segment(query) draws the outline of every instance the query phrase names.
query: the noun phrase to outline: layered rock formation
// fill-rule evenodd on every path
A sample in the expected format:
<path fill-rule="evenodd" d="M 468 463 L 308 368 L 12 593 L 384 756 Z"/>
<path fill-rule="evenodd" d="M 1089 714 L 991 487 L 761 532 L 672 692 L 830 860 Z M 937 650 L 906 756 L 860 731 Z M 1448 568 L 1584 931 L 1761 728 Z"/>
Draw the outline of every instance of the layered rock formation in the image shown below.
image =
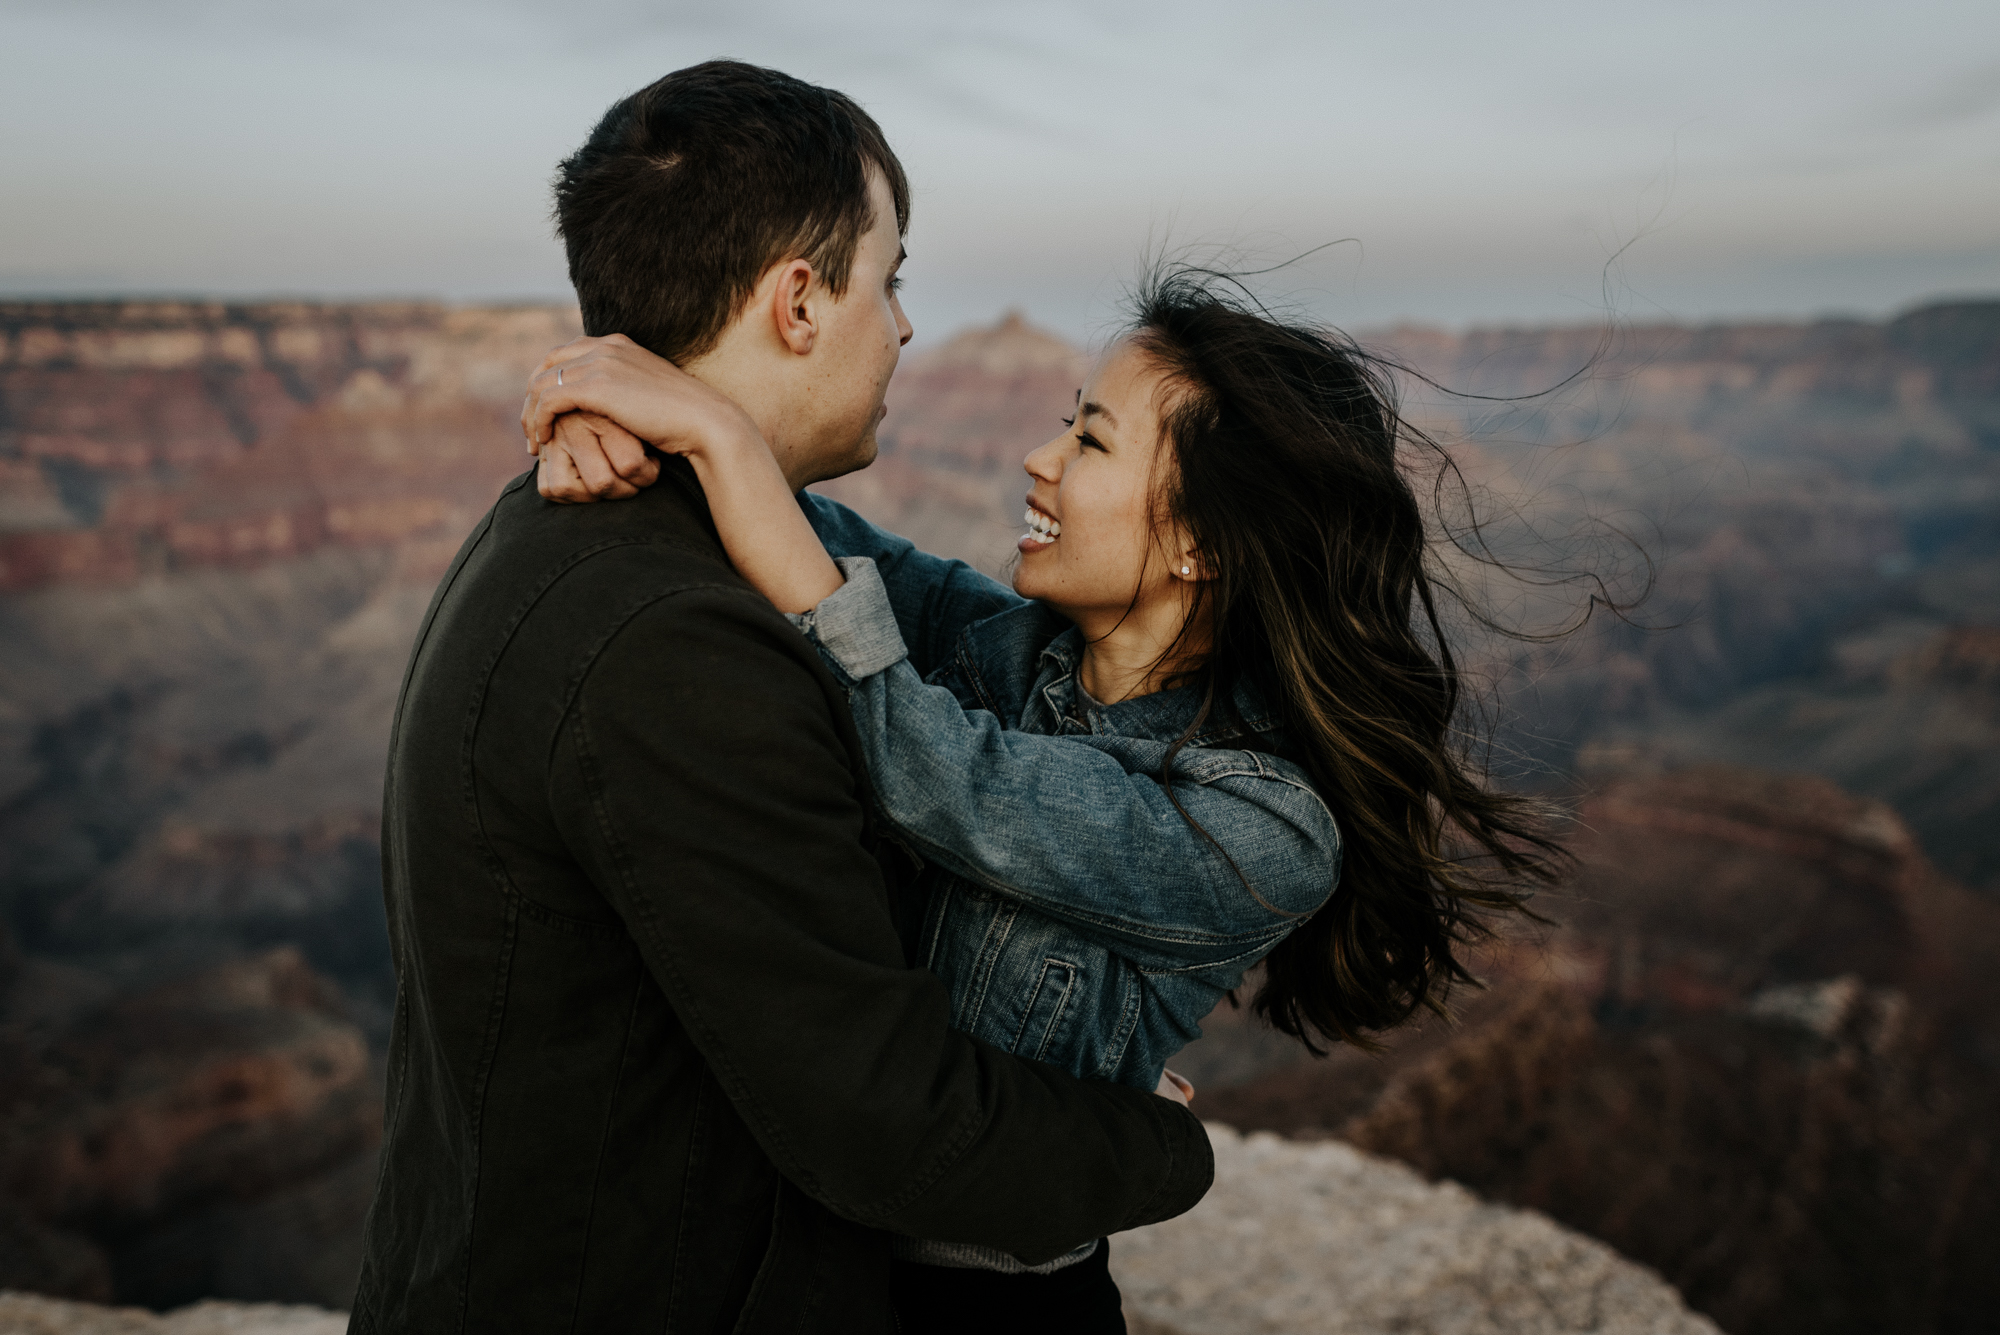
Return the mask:
<path fill-rule="evenodd" d="M 2000 1180 L 1987 1147 L 2000 1104 L 2000 1052 L 1991 1015 L 1992 979 L 2000 965 L 2000 907 L 1937 874 L 1893 812 L 1819 780 L 1711 767 L 1611 784 L 1584 805 L 1574 845 L 1582 863 L 1572 885 L 1538 904 L 1555 925 L 1486 950 L 1477 964 L 1491 991 L 1461 1000 L 1460 1025 L 1427 1024 L 1380 1060 L 1343 1050 L 1324 1063 L 1296 1062 L 1201 1100 L 1207 1116 L 1305 1138 L 1333 1136 L 1579 1228 L 1654 1266 L 1726 1330 L 1977 1330 L 2000 1293 L 1979 1252 L 2000 1225 Z"/>
<path fill-rule="evenodd" d="M 294 948 L 283 947 L 119 996 L 107 981 L 72 966 L 33 959 L 17 978 L 1 1021 L 8 1077 L 0 1110 L 0 1182 L 11 1220 L 0 1258 L 11 1283 L 102 1300 L 116 1292 L 165 1304 L 245 1287 L 273 1296 L 341 1295 L 358 1260 L 353 1227 L 367 1203 L 380 1127 L 380 1092 L 364 1035 L 347 1014 L 337 990 L 313 972 Z"/>
<path fill-rule="evenodd" d="M 261 566 L 323 549 L 398 549 L 414 573 L 436 574 L 498 483 L 526 462 L 505 448 L 507 408 L 517 407 L 524 373 L 550 346 L 576 334 L 573 315 L 554 309 L 452 310 L 415 304 L 332 306 L 135 303 L 0 303 L 0 401 L 5 405 L 0 542 L 0 590 L 129 584 L 146 575 Z"/>
<path fill-rule="evenodd" d="M 1414 412 L 1461 448 L 1502 554 L 1532 565 L 1616 573 L 1612 587 L 1630 596 L 1645 587 L 1643 553 L 1657 582 L 1628 625 L 1600 615 L 1586 634 L 1535 652 L 1489 646 L 1518 750 L 1565 769 L 1638 773 L 1708 760 L 1816 772 L 1896 806 L 1945 869 L 1977 886 L 2000 890 L 2000 757 L 1987 684 L 1889 669 L 1925 643 L 2000 625 L 2000 301 L 1927 306 L 1888 323 L 1474 331 L 1458 338 L 1407 329 L 1368 339 L 1457 391 L 1519 399 L 1467 401 L 1414 386 Z M 1488 576 L 1482 584 L 1496 602 L 1548 625 L 1576 606 L 1585 584 L 1539 607 L 1510 580 Z"/>
<path fill-rule="evenodd" d="M 0 720 L 0 889 L 9 919 L 29 949 L 94 950 L 219 929 L 266 940 L 311 938 L 315 964 L 356 977 L 380 971 L 379 929 L 369 925 L 382 748 L 402 658 L 432 582 L 503 481 L 526 465 L 510 423 L 526 368 L 575 329 L 572 313 L 548 309 L 453 311 L 414 305 L 343 307 L 112 303 L 0 305 L 0 467 L 7 470 L 0 540 L 0 626 L 11 664 Z"/>
<path fill-rule="evenodd" d="M 512 422 L 524 372 L 575 329 L 573 313 L 555 309 L 455 311 L 416 305 L 14 304 L 0 304 L 0 627 L 10 671 L 0 691 L 0 914 L 17 966 L 0 981 L 0 1039 L 10 1075 L 0 1086 L 0 1283 L 164 1305 L 215 1294 L 346 1303 L 360 1219 L 370 1194 L 377 1104 L 368 1043 L 385 1035 L 390 982 L 376 861 L 382 757 L 401 666 L 433 581 L 504 480 L 526 467 Z"/>

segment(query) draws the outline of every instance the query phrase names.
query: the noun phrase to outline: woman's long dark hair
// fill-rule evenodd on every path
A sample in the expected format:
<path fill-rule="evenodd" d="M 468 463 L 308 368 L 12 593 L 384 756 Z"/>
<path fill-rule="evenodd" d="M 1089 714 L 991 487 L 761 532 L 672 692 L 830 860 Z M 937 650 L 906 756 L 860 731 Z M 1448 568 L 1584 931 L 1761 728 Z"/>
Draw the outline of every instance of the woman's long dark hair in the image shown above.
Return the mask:
<path fill-rule="evenodd" d="M 1275 707 L 1294 748 L 1344 834 L 1339 890 L 1269 954 L 1252 1010 L 1317 1053 L 1314 1037 L 1373 1046 L 1367 1034 L 1397 1026 L 1421 1006 L 1439 1012 L 1453 984 L 1474 982 L 1454 949 L 1489 934 L 1492 916 L 1523 911 L 1525 884 L 1554 880 L 1564 859 L 1533 800 L 1489 786 L 1462 721 L 1463 681 L 1439 612 L 1453 588 L 1409 475 L 1457 476 L 1447 452 L 1401 417 L 1386 364 L 1335 332 L 1277 320 L 1227 290 L 1227 277 L 1183 266 L 1158 269 L 1136 296 L 1130 339 L 1162 372 L 1162 460 L 1154 523 L 1182 531 L 1208 566 L 1187 625 L 1208 627 L 1209 647 L 1177 681 L 1204 688 L 1205 707 L 1183 744 L 1249 679 Z"/>

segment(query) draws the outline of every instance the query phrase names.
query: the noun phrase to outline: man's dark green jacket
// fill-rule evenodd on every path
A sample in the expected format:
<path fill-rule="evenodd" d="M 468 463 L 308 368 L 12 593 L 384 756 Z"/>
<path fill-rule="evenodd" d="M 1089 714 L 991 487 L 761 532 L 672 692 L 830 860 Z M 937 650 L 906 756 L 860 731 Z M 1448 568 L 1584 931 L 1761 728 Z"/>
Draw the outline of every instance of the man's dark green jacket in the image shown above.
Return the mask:
<path fill-rule="evenodd" d="M 399 992 L 389 1056 L 386 1140 L 352 1329 L 367 1332 L 890 1331 L 886 1231 L 988 1244 L 1037 1262 L 1093 1237 L 1172 1216 L 1196 1203 L 1213 1167 L 1201 1125 L 1173 1102 L 1004 1054 L 950 1030 L 947 994 L 932 974 L 906 967 L 904 935 L 920 907 L 870 832 L 861 752 L 842 692 L 807 641 L 729 567 L 690 469 L 672 461 L 662 482 L 626 503 L 557 507 L 517 479 L 470 537 L 441 585 L 414 650 L 396 716 L 385 797 L 384 873 Z"/>

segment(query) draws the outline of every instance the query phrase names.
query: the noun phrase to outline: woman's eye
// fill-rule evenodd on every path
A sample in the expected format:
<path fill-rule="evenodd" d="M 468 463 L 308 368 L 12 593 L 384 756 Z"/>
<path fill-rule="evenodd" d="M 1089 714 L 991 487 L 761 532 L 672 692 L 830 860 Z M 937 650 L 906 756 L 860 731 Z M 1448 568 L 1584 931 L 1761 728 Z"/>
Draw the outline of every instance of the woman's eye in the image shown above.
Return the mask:
<path fill-rule="evenodd" d="M 1065 427 L 1073 427 L 1075 422 L 1075 417 L 1065 417 L 1060 420 Z"/>
<path fill-rule="evenodd" d="M 1095 449 L 1101 452 L 1105 452 L 1105 447 L 1093 436 L 1086 432 L 1078 433 L 1077 438 L 1081 447 L 1088 449 Z"/>

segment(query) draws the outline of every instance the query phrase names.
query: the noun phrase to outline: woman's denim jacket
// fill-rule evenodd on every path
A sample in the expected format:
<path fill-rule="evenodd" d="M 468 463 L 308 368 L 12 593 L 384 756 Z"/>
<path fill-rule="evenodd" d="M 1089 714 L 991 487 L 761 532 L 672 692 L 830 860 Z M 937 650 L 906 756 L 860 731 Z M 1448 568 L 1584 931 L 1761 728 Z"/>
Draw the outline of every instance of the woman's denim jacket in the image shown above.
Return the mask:
<path fill-rule="evenodd" d="M 1279 757 L 1285 740 L 1253 691 L 1238 691 L 1234 718 L 1198 733 L 1173 761 L 1172 784 L 1185 818 L 1158 781 L 1164 757 L 1200 710 L 1195 689 L 1171 690 L 1073 714 L 1081 636 L 1066 620 L 960 563 L 929 555 L 834 502 L 806 493 L 801 502 L 820 537 L 847 573 L 846 585 L 796 621 L 848 688 L 881 813 L 923 862 L 929 895 L 921 960 L 948 984 L 957 1028 L 1002 1049 L 1089 1076 L 1152 1089 L 1169 1057 L 1200 1034 L 1199 1022 L 1250 967 L 1333 893 L 1340 865 L 1340 837 L 1331 814 L 1299 766 Z"/>

